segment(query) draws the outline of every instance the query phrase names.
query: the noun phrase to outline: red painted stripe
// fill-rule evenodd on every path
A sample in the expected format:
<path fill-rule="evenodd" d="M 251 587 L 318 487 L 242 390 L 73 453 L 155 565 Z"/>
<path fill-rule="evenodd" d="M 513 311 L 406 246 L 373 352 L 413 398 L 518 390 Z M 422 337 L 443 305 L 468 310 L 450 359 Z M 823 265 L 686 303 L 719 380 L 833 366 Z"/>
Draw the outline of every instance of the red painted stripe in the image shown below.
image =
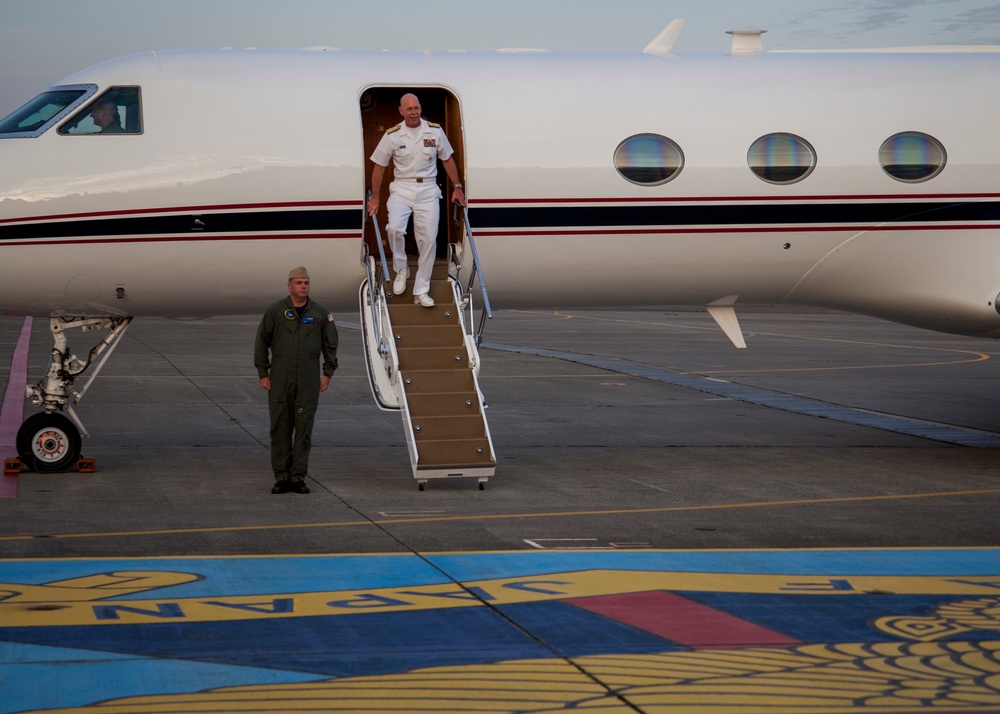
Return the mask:
<path fill-rule="evenodd" d="M 33 321 L 32 317 L 26 317 L 12 357 L 7 387 L 0 412 L 0 458 L 16 457 L 16 434 L 22 421 L 25 390 L 27 382 L 27 370 L 31 331 Z M 17 492 L 17 476 L 0 474 L 0 498 L 16 497 Z"/>
<path fill-rule="evenodd" d="M 855 194 L 780 196 L 681 196 L 635 197 L 573 197 L 551 198 L 469 198 L 469 204 L 512 204 L 623 203 L 629 203 L 742 202 L 752 201 L 764 203 L 775 202 L 828 201 L 861 200 L 894 200 L 909 201 L 927 199 L 987 199 L 1000 197 L 998 193 L 959 193 L 955 194 Z"/>
<path fill-rule="evenodd" d="M 755 624 L 664 590 L 617 595 L 570 599 L 564 602 L 692 648 L 774 647 L 795 645 L 801 642 L 776 631 Z"/>

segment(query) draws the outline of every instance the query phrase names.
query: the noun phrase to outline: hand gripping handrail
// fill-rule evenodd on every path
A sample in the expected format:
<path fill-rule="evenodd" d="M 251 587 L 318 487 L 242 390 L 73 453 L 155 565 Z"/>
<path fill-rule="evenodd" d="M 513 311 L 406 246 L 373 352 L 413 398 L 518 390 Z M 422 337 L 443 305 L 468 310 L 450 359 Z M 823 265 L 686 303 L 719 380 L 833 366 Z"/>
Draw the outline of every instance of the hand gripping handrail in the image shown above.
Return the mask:
<path fill-rule="evenodd" d="M 372 323 L 375 334 L 375 338 L 379 345 L 379 350 L 382 355 L 386 352 L 387 348 L 382 338 L 380 326 L 381 322 L 376 297 L 384 294 L 383 285 L 379 282 L 375 273 L 371 269 L 366 258 L 366 271 L 368 275 L 369 289 L 369 301 L 372 314 Z M 372 216 L 372 222 L 379 251 L 382 276 L 382 282 L 388 284 L 390 280 L 382 239 L 378 224 L 377 216 Z M 366 193 L 365 209 L 367 209 L 372 193 L 370 189 Z"/>
<path fill-rule="evenodd" d="M 377 243 L 379 251 L 384 283 L 390 283 L 390 278 L 384 248 L 380 231 L 378 225 L 377 216 L 372 216 L 372 221 Z M 366 195 L 366 201 L 365 203 L 366 211 L 372 195 L 370 188 Z"/>

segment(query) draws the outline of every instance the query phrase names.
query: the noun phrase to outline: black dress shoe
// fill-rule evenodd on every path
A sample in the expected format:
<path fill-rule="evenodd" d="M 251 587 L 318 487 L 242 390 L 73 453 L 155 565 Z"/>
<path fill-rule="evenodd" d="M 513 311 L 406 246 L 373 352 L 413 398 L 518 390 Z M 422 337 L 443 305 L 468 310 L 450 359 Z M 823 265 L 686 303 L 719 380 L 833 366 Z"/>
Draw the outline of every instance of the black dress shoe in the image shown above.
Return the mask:
<path fill-rule="evenodd" d="M 291 482 L 286 479 L 276 481 L 271 491 L 272 494 L 280 494 L 287 493 L 293 487 Z"/>
<path fill-rule="evenodd" d="M 294 481 L 290 483 L 290 489 L 296 493 L 303 494 L 307 494 L 311 492 L 307 484 L 303 481 Z"/>

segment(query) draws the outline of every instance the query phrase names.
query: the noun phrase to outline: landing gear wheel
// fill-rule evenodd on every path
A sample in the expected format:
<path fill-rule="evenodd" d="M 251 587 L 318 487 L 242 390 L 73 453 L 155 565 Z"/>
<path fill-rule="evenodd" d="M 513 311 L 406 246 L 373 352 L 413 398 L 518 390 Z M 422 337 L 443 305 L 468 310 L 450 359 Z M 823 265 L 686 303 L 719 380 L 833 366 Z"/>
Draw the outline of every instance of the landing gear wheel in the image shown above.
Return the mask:
<path fill-rule="evenodd" d="M 16 446 L 19 455 L 28 461 L 27 465 L 39 472 L 69 471 L 73 468 L 80 456 L 81 448 L 81 437 L 79 431 L 72 421 L 58 413 L 38 413 L 27 419 L 21 426 L 16 437 Z"/>

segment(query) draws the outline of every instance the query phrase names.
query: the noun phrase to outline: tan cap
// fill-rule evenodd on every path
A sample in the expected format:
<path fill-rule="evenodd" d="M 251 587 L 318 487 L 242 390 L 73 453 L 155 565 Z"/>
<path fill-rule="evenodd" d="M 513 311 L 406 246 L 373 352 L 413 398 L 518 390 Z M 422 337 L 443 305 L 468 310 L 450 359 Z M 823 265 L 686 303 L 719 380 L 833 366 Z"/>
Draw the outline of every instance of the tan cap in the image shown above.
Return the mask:
<path fill-rule="evenodd" d="M 289 272 L 288 280 L 290 281 L 297 278 L 302 278 L 309 279 L 309 274 L 304 266 L 300 266 L 293 269 Z"/>

